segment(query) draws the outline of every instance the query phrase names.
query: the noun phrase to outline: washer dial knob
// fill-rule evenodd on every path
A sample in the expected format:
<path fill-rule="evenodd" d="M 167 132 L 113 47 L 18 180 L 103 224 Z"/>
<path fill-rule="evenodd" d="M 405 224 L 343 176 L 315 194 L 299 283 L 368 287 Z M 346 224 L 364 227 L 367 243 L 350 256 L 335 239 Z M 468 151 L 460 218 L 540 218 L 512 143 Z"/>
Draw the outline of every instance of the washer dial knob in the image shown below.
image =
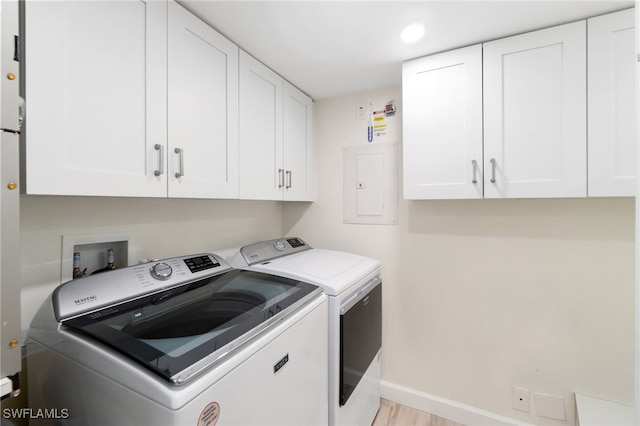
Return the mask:
<path fill-rule="evenodd" d="M 171 266 L 163 262 L 155 264 L 150 270 L 150 273 L 152 277 L 158 280 L 166 280 L 170 278 L 173 272 Z"/>
<path fill-rule="evenodd" d="M 285 250 L 286 246 L 283 240 L 277 240 L 273 243 L 273 247 L 278 251 L 282 251 Z"/>

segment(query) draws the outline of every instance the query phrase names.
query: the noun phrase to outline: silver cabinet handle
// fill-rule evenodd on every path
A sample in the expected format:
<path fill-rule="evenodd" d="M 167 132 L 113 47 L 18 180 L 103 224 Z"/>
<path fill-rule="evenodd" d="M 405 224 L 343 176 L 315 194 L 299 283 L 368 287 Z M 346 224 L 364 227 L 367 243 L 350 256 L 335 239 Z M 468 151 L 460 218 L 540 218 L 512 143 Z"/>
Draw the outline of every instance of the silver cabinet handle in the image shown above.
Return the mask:
<path fill-rule="evenodd" d="M 19 95 L 18 100 L 18 127 L 22 127 L 25 117 L 25 107 L 26 109 L 25 99 Z"/>
<path fill-rule="evenodd" d="M 496 162 L 495 158 L 491 158 L 490 160 L 492 167 L 492 171 L 490 183 L 494 183 L 496 182 Z"/>
<path fill-rule="evenodd" d="M 278 188 L 282 188 L 285 186 L 284 181 L 284 169 L 278 169 L 279 179 L 279 183 Z"/>
<path fill-rule="evenodd" d="M 179 171 L 175 173 L 175 177 L 178 178 L 184 176 L 184 150 L 179 148 L 175 148 L 174 152 L 179 155 Z"/>
<path fill-rule="evenodd" d="M 285 188 L 286 189 L 288 189 L 292 187 L 292 172 L 289 170 L 286 171 L 287 179 L 287 184 Z"/>
<path fill-rule="evenodd" d="M 158 158 L 158 169 L 154 171 L 154 175 L 157 176 L 164 174 L 164 146 L 159 144 L 154 144 L 154 150 L 159 151 Z"/>
<path fill-rule="evenodd" d="M 477 183 L 477 162 L 474 158 L 474 160 L 472 160 L 472 165 L 473 169 L 472 174 L 472 183 L 475 184 Z"/>

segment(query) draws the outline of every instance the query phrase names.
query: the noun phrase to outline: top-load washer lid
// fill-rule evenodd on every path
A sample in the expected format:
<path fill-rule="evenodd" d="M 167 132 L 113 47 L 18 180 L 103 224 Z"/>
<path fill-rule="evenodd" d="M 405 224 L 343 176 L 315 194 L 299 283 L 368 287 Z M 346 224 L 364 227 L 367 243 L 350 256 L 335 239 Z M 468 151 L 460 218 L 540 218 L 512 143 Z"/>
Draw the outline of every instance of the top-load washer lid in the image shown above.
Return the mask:
<path fill-rule="evenodd" d="M 381 265 L 379 260 L 344 252 L 322 249 L 313 249 L 299 238 L 282 239 L 265 241 L 241 248 L 239 255 L 232 260 L 232 265 L 236 267 L 249 267 L 253 270 L 276 274 L 282 276 L 311 283 L 322 287 L 327 295 L 334 296 L 339 295 L 364 278 L 379 269 Z M 279 255 L 275 255 L 273 247 L 285 245 Z M 269 255 L 264 259 L 254 255 L 262 253 Z M 291 247 L 289 241 L 296 241 L 296 247 Z M 247 259 L 252 259 L 250 264 Z"/>
<path fill-rule="evenodd" d="M 253 271 L 234 270 L 216 256 L 207 254 L 163 261 L 150 268 L 131 267 L 72 281 L 59 287 L 52 296 L 53 305 L 65 305 L 60 297 L 72 295 L 76 292 L 69 289 L 82 285 L 95 289 L 99 284 L 135 288 L 141 281 L 148 284 L 170 280 L 170 264 L 186 273 L 172 285 L 156 287 L 153 291 L 74 316 L 62 319 L 61 330 L 78 332 L 90 336 L 120 352 L 173 383 L 182 383 L 226 357 L 232 351 L 321 294 L 322 290 L 316 286 L 300 281 Z M 134 280 L 130 273 L 135 269 Z M 212 272 L 219 268 L 221 272 Z"/>

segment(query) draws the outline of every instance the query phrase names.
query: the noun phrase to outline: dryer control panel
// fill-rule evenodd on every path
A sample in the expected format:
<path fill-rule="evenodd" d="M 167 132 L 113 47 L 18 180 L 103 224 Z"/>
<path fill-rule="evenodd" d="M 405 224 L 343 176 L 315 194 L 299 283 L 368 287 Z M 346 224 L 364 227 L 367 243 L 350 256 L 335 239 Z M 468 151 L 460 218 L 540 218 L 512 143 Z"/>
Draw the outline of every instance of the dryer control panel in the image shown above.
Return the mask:
<path fill-rule="evenodd" d="M 240 252 L 245 261 L 249 266 L 266 262 L 270 260 L 303 251 L 313 248 L 300 238 L 296 237 L 290 237 L 288 238 L 282 238 L 255 243 L 241 248 Z"/>

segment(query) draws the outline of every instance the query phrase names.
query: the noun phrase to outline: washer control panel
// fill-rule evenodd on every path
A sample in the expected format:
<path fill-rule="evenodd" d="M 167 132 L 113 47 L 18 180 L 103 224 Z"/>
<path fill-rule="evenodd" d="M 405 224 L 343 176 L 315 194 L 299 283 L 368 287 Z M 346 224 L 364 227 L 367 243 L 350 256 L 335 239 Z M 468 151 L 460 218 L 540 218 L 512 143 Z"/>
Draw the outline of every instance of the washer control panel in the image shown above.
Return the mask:
<path fill-rule="evenodd" d="M 294 237 L 289 238 L 283 238 L 255 243 L 241 248 L 240 252 L 245 261 L 249 266 L 261 263 L 280 257 L 311 249 L 309 245 L 300 238 Z"/>
<path fill-rule="evenodd" d="M 222 274 L 233 269 L 223 258 L 211 253 L 199 253 L 186 256 L 164 259 L 150 263 L 145 263 L 109 271 L 104 273 L 70 281 L 59 286 L 52 295 L 55 316 L 58 321 L 108 306 L 116 305 L 124 300 L 132 299 L 145 295 L 162 291 L 198 280 Z"/>
<path fill-rule="evenodd" d="M 214 257 L 207 255 L 203 255 L 198 257 L 188 258 L 184 260 L 184 261 L 187 266 L 192 273 L 202 271 L 220 266 L 219 261 Z"/>

